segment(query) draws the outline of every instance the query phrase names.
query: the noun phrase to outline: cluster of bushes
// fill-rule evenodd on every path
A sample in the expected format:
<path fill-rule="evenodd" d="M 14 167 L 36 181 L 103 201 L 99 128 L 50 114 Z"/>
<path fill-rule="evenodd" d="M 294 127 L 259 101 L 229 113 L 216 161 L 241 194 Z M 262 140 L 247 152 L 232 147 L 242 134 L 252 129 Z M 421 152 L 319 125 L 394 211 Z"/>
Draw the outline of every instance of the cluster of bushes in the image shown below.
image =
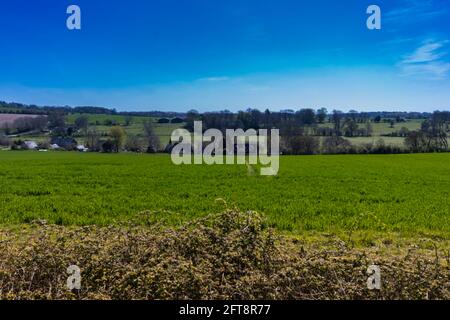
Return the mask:
<path fill-rule="evenodd" d="M 106 126 L 113 126 L 117 125 L 117 121 L 115 120 L 107 119 L 102 123 Z"/>
<path fill-rule="evenodd" d="M 17 140 L 11 143 L 11 150 L 17 150 L 15 151 L 22 150 L 27 150 L 29 149 L 25 146 L 24 141 L 23 141 L 19 139 L 20 140 Z"/>
<path fill-rule="evenodd" d="M 154 224 L 150 213 L 142 213 L 142 218 L 149 222 L 149 227 L 118 226 L 100 227 L 91 226 L 72 228 L 48 225 L 43 221 L 36 222 L 36 227 L 20 233 L 10 232 L 1 232 L 0 253 L 0 299 L 450 299 L 448 281 L 450 274 L 448 257 L 442 256 L 442 252 L 432 250 L 432 257 L 408 252 L 399 256 L 385 253 L 379 256 L 368 250 L 355 249 L 338 238 L 326 245 L 312 246 L 287 237 L 277 236 L 268 228 L 260 215 L 253 212 L 240 212 L 236 210 L 229 210 L 223 213 L 198 220 L 175 229 L 168 229 Z M 367 289 L 368 267 L 375 264 L 381 268 L 382 290 L 371 290 Z M 73 264 L 80 268 L 81 288 L 70 291 L 67 287 L 67 268 Z"/>
<path fill-rule="evenodd" d="M 410 130 L 408 128 L 404 127 L 403 126 L 400 130 L 392 132 L 393 133 L 387 134 L 384 136 L 391 137 L 406 137 L 410 134 Z"/>
<path fill-rule="evenodd" d="M 344 128 L 344 130 L 343 135 L 347 137 L 368 137 L 372 136 L 373 131 L 372 126 L 368 121 L 365 128 L 353 127 L 348 127 Z M 313 132 L 315 136 L 325 136 L 323 137 L 332 136 L 341 136 L 342 132 L 338 132 L 335 128 L 325 127 L 314 127 Z"/>
<path fill-rule="evenodd" d="M 28 145 L 25 141 L 19 139 L 12 142 L 11 142 L 9 146 L 10 146 L 11 150 L 19 151 L 22 150 L 28 150 L 33 149 L 46 150 L 50 149 L 50 143 L 46 142 L 40 142 L 33 146 Z"/>
<path fill-rule="evenodd" d="M 297 136 L 286 139 L 282 139 L 282 142 L 280 146 L 280 150 L 282 154 L 295 155 L 309 155 L 319 153 L 320 149 L 320 138 L 313 136 Z"/>
<path fill-rule="evenodd" d="M 170 124 L 168 123 L 176 124 L 180 124 L 184 122 L 185 121 L 184 119 L 179 117 L 176 117 L 172 119 L 164 118 L 160 118 L 158 121 L 159 124 Z"/>

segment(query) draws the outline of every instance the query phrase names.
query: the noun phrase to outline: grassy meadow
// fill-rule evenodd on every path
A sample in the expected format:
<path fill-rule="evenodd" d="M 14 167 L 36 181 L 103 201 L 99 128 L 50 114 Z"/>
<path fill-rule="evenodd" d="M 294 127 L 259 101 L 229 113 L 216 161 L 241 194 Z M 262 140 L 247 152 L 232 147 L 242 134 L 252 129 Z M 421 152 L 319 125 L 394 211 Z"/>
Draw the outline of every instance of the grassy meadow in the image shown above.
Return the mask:
<path fill-rule="evenodd" d="M 170 142 L 171 133 L 175 130 L 183 126 L 185 124 L 177 124 L 167 123 L 161 124 L 157 122 L 160 118 L 140 116 L 131 116 L 129 125 L 126 125 L 126 117 L 121 115 L 85 114 L 79 114 L 75 113 L 67 116 L 66 120 L 68 124 L 74 124 L 76 119 L 81 116 L 87 117 L 89 124 L 89 130 L 95 130 L 101 134 L 109 134 L 112 125 L 106 125 L 105 122 L 110 121 L 122 126 L 128 135 L 143 135 L 143 125 L 144 121 L 150 121 L 154 123 L 155 134 L 159 136 L 162 146 Z M 80 142 L 84 142 L 84 136 L 76 137 Z"/>
<path fill-rule="evenodd" d="M 0 225 L 14 225 L 44 219 L 50 223 L 62 225 L 83 225 L 88 224 L 107 225 L 131 220 L 140 224 L 160 222 L 170 225 L 176 225 L 212 213 L 221 212 L 226 204 L 244 210 L 255 210 L 265 215 L 268 224 L 283 232 L 296 234 L 305 231 L 322 232 L 396 232 L 413 235 L 433 235 L 448 238 L 450 233 L 450 154 L 294 156 L 281 156 L 279 176 L 269 177 L 249 174 L 247 166 L 237 165 L 203 165 L 179 166 L 173 165 L 169 155 L 76 153 L 68 152 L 20 152 L 0 151 Z"/>

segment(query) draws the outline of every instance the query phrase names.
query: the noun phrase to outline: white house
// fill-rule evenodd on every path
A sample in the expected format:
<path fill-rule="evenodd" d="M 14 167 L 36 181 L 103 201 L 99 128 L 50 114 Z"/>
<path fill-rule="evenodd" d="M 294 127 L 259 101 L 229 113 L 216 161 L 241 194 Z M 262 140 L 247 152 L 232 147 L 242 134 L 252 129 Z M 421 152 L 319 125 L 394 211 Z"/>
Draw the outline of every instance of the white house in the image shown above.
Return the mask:
<path fill-rule="evenodd" d="M 33 150 L 31 149 L 36 149 L 38 148 L 38 144 L 34 141 L 24 141 L 24 145 L 26 149 Z"/>
<path fill-rule="evenodd" d="M 87 149 L 84 145 L 77 145 L 76 149 L 81 152 L 86 152 L 88 151 L 88 147 Z"/>

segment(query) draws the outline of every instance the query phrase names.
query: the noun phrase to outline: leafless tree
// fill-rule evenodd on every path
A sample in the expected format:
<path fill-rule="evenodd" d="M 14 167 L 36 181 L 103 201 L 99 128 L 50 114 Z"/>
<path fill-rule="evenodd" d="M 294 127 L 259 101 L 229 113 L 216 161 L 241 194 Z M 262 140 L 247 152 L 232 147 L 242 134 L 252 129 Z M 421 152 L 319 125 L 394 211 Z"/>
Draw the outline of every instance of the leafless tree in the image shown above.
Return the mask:
<path fill-rule="evenodd" d="M 144 129 L 144 133 L 147 140 L 148 145 L 147 152 L 151 153 L 155 153 L 159 151 L 160 147 L 160 141 L 158 136 L 156 135 L 153 123 L 149 120 L 145 120 L 143 123 Z"/>

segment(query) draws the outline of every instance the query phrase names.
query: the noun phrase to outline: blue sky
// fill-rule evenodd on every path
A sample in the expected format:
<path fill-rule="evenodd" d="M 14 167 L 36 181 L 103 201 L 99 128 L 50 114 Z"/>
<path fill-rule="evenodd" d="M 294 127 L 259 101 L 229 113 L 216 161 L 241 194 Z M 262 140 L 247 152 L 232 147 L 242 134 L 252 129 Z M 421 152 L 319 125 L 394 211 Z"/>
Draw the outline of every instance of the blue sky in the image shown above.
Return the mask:
<path fill-rule="evenodd" d="M 450 107 L 450 0 L 231 0 L 70 0 L 17 0 L 0 2 L 0 100 L 47 105 L 95 105 L 127 110 L 164 110 L 183 111 L 193 108 L 202 111 L 228 109 L 233 111 L 250 107 L 277 109 L 325 106 L 331 109 L 430 111 Z M 82 30 L 70 31 L 66 28 L 66 8 L 72 4 L 80 5 L 82 15 Z M 373 3 L 382 9 L 382 30 L 368 30 L 366 26 L 366 8 Z"/>

